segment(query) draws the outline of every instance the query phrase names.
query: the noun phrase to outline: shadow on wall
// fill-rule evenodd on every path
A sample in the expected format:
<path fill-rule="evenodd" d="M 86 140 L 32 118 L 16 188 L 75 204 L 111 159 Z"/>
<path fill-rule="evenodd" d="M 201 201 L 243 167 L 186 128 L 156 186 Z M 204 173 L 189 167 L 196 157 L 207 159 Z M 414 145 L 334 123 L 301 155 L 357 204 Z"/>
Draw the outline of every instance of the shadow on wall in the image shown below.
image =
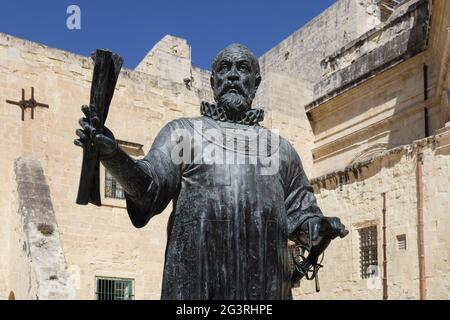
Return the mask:
<path fill-rule="evenodd" d="M 315 193 L 319 193 L 319 189 L 331 190 L 335 190 L 339 188 L 342 192 L 344 185 L 349 185 L 359 183 L 365 184 L 367 180 L 376 175 L 383 169 L 389 169 L 396 166 L 401 160 L 404 155 L 409 151 L 404 147 L 400 147 L 391 150 L 383 154 L 348 167 L 341 171 L 336 172 L 323 176 L 311 180 L 311 185 L 313 186 Z"/>
<path fill-rule="evenodd" d="M 417 60 L 412 67 L 414 69 L 407 72 L 404 77 L 405 81 L 415 80 L 415 82 L 406 82 L 405 87 L 416 88 L 416 95 L 412 98 L 411 93 L 403 94 L 404 90 L 399 92 L 399 103 L 394 107 L 390 129 L 388 147 L 394 147 L 403 144 L 408 144 L 416 140 L 422 139 L 430 136 L 433 132 L 441 127 L 438 123 L 430 121 L 430 113 L 427 108 L 429 97 L 428 89 L 430 85 L 429 81 L 430 77 L 430 69 L 427 64 Z M 428 49 L 428 45 L 430 33 L 429 27 L 431 18 L 430 14 L 428 1 L 418 1 L 417 4 L 418 9 L 409 15 L 417 21 L 414 27 L 410 31 L 404 35 L 408 37 L 405 45 L 404 40 L 400 36 L 394 45 L 403 51 L 401 55 L 394 59 L 399 59 L 399 63 L 407 60 Z M 401 104 L 415 98 L 415 104 L 407 104 L 408 110 Z M 406 130 L 407 134 L 403 134 Z"/>
<path fill-rule="evenodd" d="M 449 156 L 450 154 L 450 145 L 447 145 L 447 146 L 440 148 L 434 150 L 434 155 L 437 156 Z"/>

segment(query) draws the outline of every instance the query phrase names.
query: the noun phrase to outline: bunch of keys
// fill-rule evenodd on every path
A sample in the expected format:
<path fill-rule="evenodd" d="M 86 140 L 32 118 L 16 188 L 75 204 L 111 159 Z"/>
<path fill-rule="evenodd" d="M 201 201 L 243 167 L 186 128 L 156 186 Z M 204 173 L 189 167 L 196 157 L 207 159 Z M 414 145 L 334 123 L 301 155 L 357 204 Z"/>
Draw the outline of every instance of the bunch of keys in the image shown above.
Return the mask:
<path fill-rule="evenodd" d="M 315 286 L 316 292 L 320 292 L 319 278 L 318 275 L 319 270 L 323 267 L 322 262 L 324 257 L 324 253 L 321 254 L 320 262 L 318 262 L 319 256 L 315 254 L 310 254 L 313 250 L 313 245 L 312 240 L 310 236 L 312 233 L 312 225 L 308 221 L 308 246 L 301 244 L 296 245 L 292 253 L 292 257 L 295 267 L 291 279 L 291 283 L 295 283 L 300 280 L 304 277 L 308 280 L 315 280 Z"/>

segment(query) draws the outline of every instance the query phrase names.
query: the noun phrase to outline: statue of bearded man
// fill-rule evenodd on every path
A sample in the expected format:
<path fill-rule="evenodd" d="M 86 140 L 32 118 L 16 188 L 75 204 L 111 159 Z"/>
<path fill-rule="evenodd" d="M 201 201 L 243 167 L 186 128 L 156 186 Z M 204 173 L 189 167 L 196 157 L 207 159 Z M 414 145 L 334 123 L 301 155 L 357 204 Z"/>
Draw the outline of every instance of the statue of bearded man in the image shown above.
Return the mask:
<path fill-rule="evenodd" d="M 141 160 L 132 159 L 120 149 L 111 131 L 106 128 L 100 130 L 87 120 L 90 116 L 88 106 L 81 107 L 87 118 L 80 119 L 81 128 L 77 130 L 75 144 L 82 147 L 91 142 L 100 154 L 101 162 L 125 190 L 128 215 L 136 228 L 143 228 L 152 217 L 163 212 L 172 200 L 173 208 L 169 219 L 162 292 L 162 299 L 291 299 L 291 271 L 287 244 L 289 239 L 298 243 L 304 241 L 306 235 L 321 253 L 331 240 L 348 232 L 338 218 L 324 217 L 316 202 L 312 189 L 302 167 L 300 158 L 290 143 L 259 124 L 264 118 L 264 110 L 251 108 L 261 78 L 258 60 L 246 46 L 233 44 L 220 52 L 213 60 L 211 82 L 216 104 L 202 103 L 199 117 L 177 119 L 166 124 L 157 136 L 148 154 Z"/>

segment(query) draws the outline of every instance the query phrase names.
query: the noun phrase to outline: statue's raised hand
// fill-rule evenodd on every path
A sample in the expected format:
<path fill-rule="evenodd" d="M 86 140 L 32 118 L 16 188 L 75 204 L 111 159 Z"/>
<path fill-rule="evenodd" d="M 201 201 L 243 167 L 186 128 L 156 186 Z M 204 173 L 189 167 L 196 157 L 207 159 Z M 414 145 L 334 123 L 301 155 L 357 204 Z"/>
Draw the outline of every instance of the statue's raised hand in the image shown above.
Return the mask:
<path fill-rule="evenodd" d="M 80 127 L 75 132 L 79 139 L 74 140 L 74 144 L 80 147 L 85 148 L 90 145 L 99 153 L 100 158 L 106 158 L 115 153 L 118 147 L 117 142 L 112 132 L 104 126 L 101 126 L 99 119 L 96 115 L 94 109 L 84 104 L 81 109 L 85 116 L 79 120 Z"/>

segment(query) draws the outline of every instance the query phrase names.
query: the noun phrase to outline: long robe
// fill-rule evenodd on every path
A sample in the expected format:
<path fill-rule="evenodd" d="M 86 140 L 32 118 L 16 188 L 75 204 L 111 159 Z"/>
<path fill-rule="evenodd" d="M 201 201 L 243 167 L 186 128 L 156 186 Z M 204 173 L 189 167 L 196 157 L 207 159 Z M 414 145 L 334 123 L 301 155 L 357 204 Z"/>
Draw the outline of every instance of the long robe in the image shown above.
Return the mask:
<path fill-rule="evenodd" d="M 212 144 L 222 149 L 227 157 L 235 156 L 234 160 L 252 154 L 250 148 L 227 148 L 228 144 L 215 141 L 205 133 L 209 128 L 229 132 L 234 128 L 249 130 L 259 137 L 264 133 L 269 137 L 277 136 L 259 125 L 248 126 L 218 122 L 204 116 L 196 118 L 183 118 L 170 122 L 160 131 L 151 149 L 144 159 L 138 161 L 138 165 L 150 176 L 152 181 L 144 197 L 136 199 L 126 195 L 129 216 L 136 227 L 144 227 L 151 217 L 162 212 L 172 200 L 173 206 L 168 225 L 168 236 L 161 299 L 291 299 L 290 267 L 287 243 L 289 238 L 295 238 L 300 225 L 310 217 L 322 215 L 297 153 L 288 141 L 280 138 L 276 146 L 265 152 L 256 151 L 259 160 L 255 163 L 228 164 L 212 163 L 207 164 L 199 161 L 172 161 L 174 151 L 183 139 L 190 141 L 197 139 L 196 143 L 191 143 L 191 157 L 201 145 L 201 155 Z M 274 174 L 261 174 L 262 167 L 267 167 L 274 158 L 278 162 L 279 168 Z M 225 133 L 226 137 L 239 138 L 231 134 Z M 202 128 L 198 129 L 199 122 Z"/>

